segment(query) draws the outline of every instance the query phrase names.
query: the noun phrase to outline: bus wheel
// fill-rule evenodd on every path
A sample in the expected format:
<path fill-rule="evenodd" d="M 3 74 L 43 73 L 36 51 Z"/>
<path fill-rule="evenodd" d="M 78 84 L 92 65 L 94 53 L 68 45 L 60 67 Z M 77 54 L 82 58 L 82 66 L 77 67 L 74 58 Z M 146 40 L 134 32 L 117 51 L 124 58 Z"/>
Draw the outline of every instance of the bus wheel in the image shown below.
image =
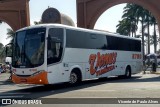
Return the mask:
<path fill-rule="evenodd" d="M 72 71 L 70 75 L 70 79 L 69 83 L 72 84 L 76 84 L 80 82 L 80 77 L 78 73 L 74 71 Z"/>
<path fill-rule="evenodd" d="M 125 73 L 125 78 L 131 78 L 131 71 L 130 67 L 127 67 Z"/>

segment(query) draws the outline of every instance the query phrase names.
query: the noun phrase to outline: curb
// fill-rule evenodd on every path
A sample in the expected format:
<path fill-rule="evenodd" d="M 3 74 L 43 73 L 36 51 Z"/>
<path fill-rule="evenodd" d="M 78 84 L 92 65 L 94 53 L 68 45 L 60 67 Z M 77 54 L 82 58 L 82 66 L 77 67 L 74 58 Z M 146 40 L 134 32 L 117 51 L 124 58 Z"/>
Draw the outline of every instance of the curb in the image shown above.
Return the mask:
<path fill-rule="evenodd" d="M 5 83 L 13 83 L 10 79 L 6 79 L 8 80 L 0 81 L 0 83 L 4 82 L 3 83 L 7 82 Z"/>
<path fill-rule="evenodd" d="M 160 73 L 160 71 L 153 72 L 151 71 L 145 71 L 146 72 L 144 73 L 144 71 L 143 71 L 140 73 L 145 74 L 155 74 L 159 75 Z"/>
<path fill-rule="evenodd" d="M 151 72 L 151 74 L 160 74 L 160 72 Z"/>

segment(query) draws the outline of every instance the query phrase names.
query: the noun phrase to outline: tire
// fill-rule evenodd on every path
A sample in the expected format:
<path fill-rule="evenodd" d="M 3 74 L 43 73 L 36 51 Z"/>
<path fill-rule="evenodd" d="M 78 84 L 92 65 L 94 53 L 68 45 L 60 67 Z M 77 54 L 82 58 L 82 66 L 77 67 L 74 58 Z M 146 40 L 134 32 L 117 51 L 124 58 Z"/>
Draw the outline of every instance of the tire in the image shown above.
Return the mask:
<path fill-rule="evenodd" d="M 131 78 L 131 71 L 130 67 L 127 67 L 125 71 L 125 78 Z"/>
<path fill-rule="evenodd" d="M 70 75 L 70 78 L 69 83 L 72 85 L 78 84 L 81 80 L 81 78 L 79 74 L 80 73 L 78 73 L 74 71 L 72 71 Z"/>
<path fill-rule="evenodd" d="M 152 72 L 156 72 L 156 64 L 154 62 L 152 65 Z"/>

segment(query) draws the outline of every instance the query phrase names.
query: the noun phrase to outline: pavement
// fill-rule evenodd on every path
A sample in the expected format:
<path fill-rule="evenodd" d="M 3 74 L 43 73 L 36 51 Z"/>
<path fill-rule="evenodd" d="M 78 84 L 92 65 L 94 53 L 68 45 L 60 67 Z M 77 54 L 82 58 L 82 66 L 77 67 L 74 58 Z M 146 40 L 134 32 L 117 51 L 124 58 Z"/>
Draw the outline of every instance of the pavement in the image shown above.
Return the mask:
<path fill-rule="evenodd" d="M 0 82 L 8 81 L 12 81 L 8 78 L 10 77 L 10 73 L 0 73 Z"/>
<path fill-rule="evenodd" d="M 145 70 L 146 74 L 160 74 L 160 68 L 158 67 L 156 71 L 157 72 L 152 72 L 151 68 L 148 68 L 146 72 Z M 144 73 L 144 71 L 141 72 Z"/>
<path fill-rule="evenodd" d="M 9 80 L 10 74 L 11 73 L 0 73 L 0 82 L 5 82 L 3 81 L 11 82 L 10 78 Z M 149 70 L 145 71 L 145 73 L 144 72 L 144 71 L 141 72 L 142 74 L 155 74 L 160 75 L 160 68 L 158 68 L 156 72 L 152 72 L 148 69 Z"/>
<path fill-rule="evenodd" d="M 120 79 L 116 78 L 104 80 L 94 81 L 87 81 L 81 85 L 74 87 L 66 87 L 66 85 L 60 85 L 47 87 L 41 86 L 30 86 L 10 84 L 12 82 L 7 82 L 10 75 L 11 74 L 7 73 L 0 74 L 0 96 L 5 96 L 5 98 L 10 98 L 11 96 L 15 98 L 54 98 L 58 99 L 69 98 L 131 98 L 159 98 L 160 82 L 159 84 L 160 77 L 159 79 L 160 70 L 157 71 L 156 74 L 151 74 L 151 72 L 147 70 L 145 75 L 142 71 L 140 74 L 133 75 L 133 78 L 129 79 Z M 60 104 L 56 105 L 56 104 L 52 105 L 52 103 L 48 105 L 19 105 L 9 105 L 9 107 L 47 107 L 45 106 L 52 107 L 92 107 L 106 107 L 104 106 L 111 107 L 118 107 L 134 107 L 138 105 L 138 104 L 111 104 L 113 105 L 105 104 Z M 160 105 L 158 104 L 139 104 L 139 106 L 138 107 L 160 107 Z M 95 103 L 99 101 L 98 99 Z"/>

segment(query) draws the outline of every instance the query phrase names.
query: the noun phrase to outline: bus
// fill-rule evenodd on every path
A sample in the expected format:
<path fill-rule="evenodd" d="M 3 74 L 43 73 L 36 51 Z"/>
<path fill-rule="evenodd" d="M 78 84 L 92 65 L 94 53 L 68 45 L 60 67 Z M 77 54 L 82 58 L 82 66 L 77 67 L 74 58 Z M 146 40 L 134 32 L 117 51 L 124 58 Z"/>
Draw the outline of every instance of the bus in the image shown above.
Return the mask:
<path fill-rule="evenodd" d="M 117 34 L 110 33 L 102 31 L 98 31 L 80 28 L 73 27 L 59 24 L 39 24 L 41 25 L 36 25 L 28 27 L 23 28 L 17 31 L 14 38 L 13 43 L 13 47 L 12 52 L 13 50 L 12 61 L 12 81 L 17 84 L 22 84 L 20 83 L 29 84 L 42 84 L 40 85 L 54 84 L 68 82 L 71 84 L 75 84 L 81 81 L 113 76 L 122 76 L 128 78 L 130 78 L 132 74 L 139 73 L 142 67 L 142 61 L 141 40 L 139 39 L 129 37 Z"/>

